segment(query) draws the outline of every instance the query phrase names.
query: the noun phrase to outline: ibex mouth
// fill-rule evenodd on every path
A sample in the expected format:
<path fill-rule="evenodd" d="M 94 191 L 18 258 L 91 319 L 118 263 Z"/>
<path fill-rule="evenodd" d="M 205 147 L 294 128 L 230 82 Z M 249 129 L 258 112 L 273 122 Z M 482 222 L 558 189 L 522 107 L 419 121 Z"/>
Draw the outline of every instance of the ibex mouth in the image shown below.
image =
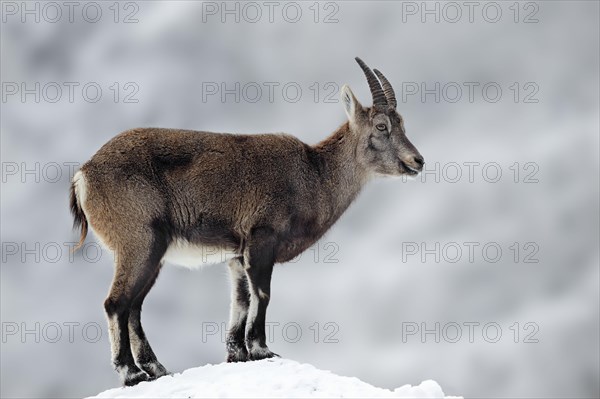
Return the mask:
<path fill-rule="evenodd" d="M 401 166 L 403 170 L 401 171 L 404 173 L 413 176 L 417 175 L 419 172 L 419 171 L 411 167 L 401 160 L 399 160 Z"/>

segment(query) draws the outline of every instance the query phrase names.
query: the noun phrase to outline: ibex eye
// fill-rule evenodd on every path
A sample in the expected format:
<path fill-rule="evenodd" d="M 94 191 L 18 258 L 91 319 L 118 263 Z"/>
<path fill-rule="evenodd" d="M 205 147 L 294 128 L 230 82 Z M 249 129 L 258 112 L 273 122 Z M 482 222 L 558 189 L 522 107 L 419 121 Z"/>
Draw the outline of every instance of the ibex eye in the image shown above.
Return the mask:
<path fill-rule="evenodd" d="M 379 131 L 385 131 L 387 128 L 388 127 L 384 124 L 377 124 L 376 127 Z"/>

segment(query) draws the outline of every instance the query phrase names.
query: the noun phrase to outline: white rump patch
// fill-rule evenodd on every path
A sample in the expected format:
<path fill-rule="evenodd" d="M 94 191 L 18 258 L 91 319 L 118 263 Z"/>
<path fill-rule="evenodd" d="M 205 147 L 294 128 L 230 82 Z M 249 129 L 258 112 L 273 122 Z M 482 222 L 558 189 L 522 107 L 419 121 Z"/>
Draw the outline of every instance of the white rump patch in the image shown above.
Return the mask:
<path fill-rule="evenodd" d="M 102 236 L 97 233 L 94 229 L 92 224 L 88 216 L 86 204 L 87 197 L 88 191 L 88 187 L 87 180 L 83 172 L 80 170 L 75 173 L 73 177 L 73 181 L 75 190 L 75 194 L 83 212 L 88 220 L 88 231 L 94 234 L 103 248 L 108 251 L 113 252 L 106 243 Z"/>
<path fill-rule="evenodd" d="M 226 248 L 216 246 L 192 244 L 185 240 L 178 239 L 170 244 L 162 260 L 167 262 L 173 264 L 191 269 L 196 269 L 208 265 L 221 263 L 238 256 L 233 250 Z"/>
<path fill-rule="evenodd" d="M 87 183 L 85 177 L 81 171 L 81 169 L 74 174 L 73 181 L 75 190 L 75 194 L 82 209 L 85 214 L 85 203 L 87 195 Z"/>

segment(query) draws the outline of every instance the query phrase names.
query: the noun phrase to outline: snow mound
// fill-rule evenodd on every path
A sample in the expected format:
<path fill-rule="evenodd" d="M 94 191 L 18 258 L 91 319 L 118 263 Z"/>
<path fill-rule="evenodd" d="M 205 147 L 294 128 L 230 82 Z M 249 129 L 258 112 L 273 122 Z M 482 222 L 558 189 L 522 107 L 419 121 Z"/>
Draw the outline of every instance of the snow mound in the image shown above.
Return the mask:
<path fill-rule="evenodd" d="M 260 398 L 283 397 L 367 397 L 371 398 L 382 397 L 409 398 L 445 398 L 442 388 L 434 381 L 428 379 L 417 386 L 404 385 L 392 391 L 370 385 L 356 378 L 339 376 L 327 371 L 320 370 L 308 364 L 303 364 L 287 359 L 269 359 L 259 361 L 240 363 L 225 363 L 189 369 L 181 373 L 164 377 L 152 382 L 143 382 L 133 387 L 111 389 L 99 394 L 96 398 L 196 398 L 219 397 L 245 397 Z"/>

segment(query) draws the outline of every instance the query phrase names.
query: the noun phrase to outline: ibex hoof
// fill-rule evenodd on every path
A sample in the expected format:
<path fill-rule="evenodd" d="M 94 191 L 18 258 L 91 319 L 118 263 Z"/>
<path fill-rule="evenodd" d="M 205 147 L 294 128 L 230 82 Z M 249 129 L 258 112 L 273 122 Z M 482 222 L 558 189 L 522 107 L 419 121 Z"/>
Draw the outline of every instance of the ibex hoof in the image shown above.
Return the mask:
<path fill-rule="evenodd" d="M 241 348 L 231 349 L 228 350 L 228 353 L 226 361 L 229 363 L 236 362 L 246 362 L 248 359 L 248 353 L 246 349 L 247 348 L 242 347 Z"/>
<path fill-rule="evenodd" d="M 133 372 L 128 372 L 125 377 L 123 383 L 124 386 L 132 386 L 136 385 L 141 382 L 150 380 L 150 377 L 144 372 L 140 370 L 139 371 Z"/>
<path fill-rule="evenodd" d="M 244 343 L 234 339 L 228 337 L 226 345 L 227 351 L 227 356 L 226 360 L 228 363 L 237 362 L 246 362 L 248 359 L 248 352 Z"/>
<path fill-rule="evenodd" d="M 142 370 L 147 373 L 150 377 L 150 380 L 154 380 L 166 375 L 170 375 L 173 373 L 171 373 L 161 364 L 157 362 L 155 363 L 149 363 L 141 365 Z"/>
<path fill-rule="evenodd" d="M 281 356 L 273 352 L 266 347 L 254 347 L 253 350 L 249 352 L 249 360 L 259 360 L 277 357 L 281 357 Z"/>

